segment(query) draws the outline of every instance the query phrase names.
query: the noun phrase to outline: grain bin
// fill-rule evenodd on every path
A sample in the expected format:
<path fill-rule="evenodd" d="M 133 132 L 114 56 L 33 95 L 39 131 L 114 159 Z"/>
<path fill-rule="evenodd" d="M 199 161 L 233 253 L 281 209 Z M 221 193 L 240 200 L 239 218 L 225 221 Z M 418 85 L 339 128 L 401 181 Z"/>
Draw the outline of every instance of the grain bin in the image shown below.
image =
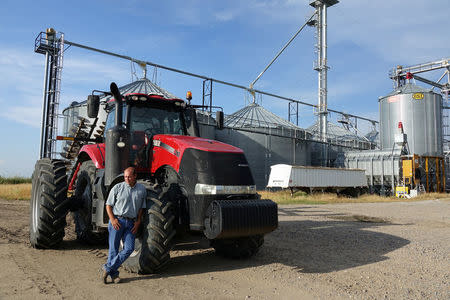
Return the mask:
<path fill-rule="evenodd" d="M 442 135 L 442 96 L 430 90 L 425 89 L 411 83 L 407 83 L 388 95 L 379 99 L 380 119 L 380 140 L 382 149 L 392 149 L 394 142 L 395 136 L 398 132 L 398 123 L 402 122 L 403 128 L 407 136 L 409 152 L 413 154 L 431 156 L 442 156 L 443 152 Z"/>
<path fill-rule="evenodd" d="M 222 130 L 216 130 L 216 139 L 243 149 L 253 175 L 257 189 L 263 189 L 266 187 L 269 177 L 271 165 L 278 164 L 309 165 L 311 164 L 310 134 L 303 129 L 285 120 L 255 103 L 253 103 L 225 117 L 225 128 Z"/>

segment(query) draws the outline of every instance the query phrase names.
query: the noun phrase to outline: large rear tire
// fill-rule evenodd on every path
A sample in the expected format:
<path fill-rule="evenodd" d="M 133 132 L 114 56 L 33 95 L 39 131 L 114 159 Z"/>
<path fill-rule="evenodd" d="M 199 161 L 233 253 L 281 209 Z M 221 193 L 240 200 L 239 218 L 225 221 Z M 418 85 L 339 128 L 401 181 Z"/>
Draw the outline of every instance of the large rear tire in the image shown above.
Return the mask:
<path fill-rule="evenodd" d="M 231 239 L 221 239 L 211 240 L 211 245 L 215 250 L 218 255 L 229 258 L 238 259 L 248 258 L 256 254 L 264 243 L 264 239 L 263 235 L 257 235 L 253 236 L 243 237 Z"/>
<path fill-rule="evenodd" d="M 30 211 L 30 239 L 31 245 L 35 248 L 51 248 L 55 247 L 62 241 L 65 234 L 64 230 L 66 223 L 66 216 L 69 206 L 69 201 L 67 197 L 67 184 L 66 167 L 64 161 L 45 158 L 37 161 L 35 167 L 32 177 L 32 187 Z"/>
<path fill-rule="evenodd" d="M 77 240 L 83 243 L 90 244 L 97 244 L 105 241 L 105 237 L 98 233 L 93 232 L 92 219 L 92 209 L 93 187 L 97 169 L 94 163 L 90 161 L 84 161 L 81 165 L 77 177 L 74 197 L 75 205 L 78 209 L 73 212 L 73 216 L 75 224 L 75 231 L 77 236 Z"/>
<path fill-rule="evenodd" d="M 143 217 L 140 230 L 135 241 L 135 250 L 123 264 L 124 268 L 131 272 L 142 274 L 158 273 L 167 264 L 170 259 L 170 251 L 173 244 L 172 240 L 176 233 L 174 226 L 175 218 L 173 211 L 172 203 L 166 193 L 159 189 L 151 188 L 147 188 L 147 210 Z"/>

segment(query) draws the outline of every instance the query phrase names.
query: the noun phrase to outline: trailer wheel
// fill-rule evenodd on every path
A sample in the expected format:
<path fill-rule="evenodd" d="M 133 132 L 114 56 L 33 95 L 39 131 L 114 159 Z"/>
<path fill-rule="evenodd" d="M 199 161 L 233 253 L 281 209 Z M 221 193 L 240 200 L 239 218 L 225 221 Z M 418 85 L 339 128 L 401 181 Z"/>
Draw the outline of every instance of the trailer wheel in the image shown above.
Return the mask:
<path fill-rule="evenodd" d="M 263 245 L 264 239 L 263 235 L 257 235 L 253 236 L 243 237 L 231 239 L 219 239 L 211 240 L 211 245 L 215 250 L 218 255 L 229 258 L 238 259 L 247 258 L 252 256 L 256 254 L 261 246 Z"/>
<path fill-rule="evenodd" d="M 75 224 L 75 231 L 77 236 L 77 240 L 83 243 L 90 244 L 95 244 L 105 241 L 102 235 L 93 232 L 92 219 L 92 206 L 93 186 L 95 178 L 96 170 L 95 164 L 90 160 L 82 163 L 79 170 L 77 177 L 74 197 L 75 205 L 78 209 L 73 212 L 73 216 Z"/>
<path fill-rule="evenodd" d="M 65 234 L 64 230 L 66 223 L 66 216 L 70 202 L 67 198 L 67 184 L 66 167 L 64 161 L 45 158 L 37 161 L 35 167 L 32 177 L 32 187 L 30 211 L 30 239 L 31 245 L 35 248 L 52 248 L 58 245 L 62 241 Z"/>
<path fill-rule="evenodd" d="M 171 200 L 163 190 L 156 188 L 147 188 L 147 210 L 143 217 L 140 229 L 135 240 L 135 250 L 123 264 L 124 268 L 131 272 L 142 274 L 146 274 L 155 273 L 159 271 L 167 264 L 170 259 L 170 252 L 173 243 L 172 240 L 176 233 L 174 226 L 175 218 Z"/>

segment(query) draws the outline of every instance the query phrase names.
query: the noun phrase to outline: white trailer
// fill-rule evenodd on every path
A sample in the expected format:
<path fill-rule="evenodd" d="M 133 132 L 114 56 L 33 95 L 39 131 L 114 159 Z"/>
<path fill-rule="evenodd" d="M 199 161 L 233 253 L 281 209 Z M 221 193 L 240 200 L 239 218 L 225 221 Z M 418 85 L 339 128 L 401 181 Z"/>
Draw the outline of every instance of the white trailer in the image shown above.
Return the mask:
<path fill-rule="evenodd" d="M 365 170 L 359 169 L 330 168 L 324 167 L 297 166 L 282 164 L 272 165 L 267 187 L 290 188 L 292 192 L 295 189 L 309 190 L 320 189 L 332 189 L 338 192 L 341 190 L 350 189 L 359 189 L 367 187 L 367 180 L 365 174 Z"/>

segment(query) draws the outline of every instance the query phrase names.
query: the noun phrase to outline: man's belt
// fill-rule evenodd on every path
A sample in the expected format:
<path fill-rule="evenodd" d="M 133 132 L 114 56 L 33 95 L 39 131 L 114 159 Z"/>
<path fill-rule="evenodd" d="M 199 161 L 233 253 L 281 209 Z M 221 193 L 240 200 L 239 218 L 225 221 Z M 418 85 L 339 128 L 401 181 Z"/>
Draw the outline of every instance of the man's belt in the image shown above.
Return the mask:
<path fill-rule="evenodd" d="M 120 215 L 116 217 L 119 218 L 120 218 L 133 221 L 136 221 L 136 218 L 132 218 Z"/>

